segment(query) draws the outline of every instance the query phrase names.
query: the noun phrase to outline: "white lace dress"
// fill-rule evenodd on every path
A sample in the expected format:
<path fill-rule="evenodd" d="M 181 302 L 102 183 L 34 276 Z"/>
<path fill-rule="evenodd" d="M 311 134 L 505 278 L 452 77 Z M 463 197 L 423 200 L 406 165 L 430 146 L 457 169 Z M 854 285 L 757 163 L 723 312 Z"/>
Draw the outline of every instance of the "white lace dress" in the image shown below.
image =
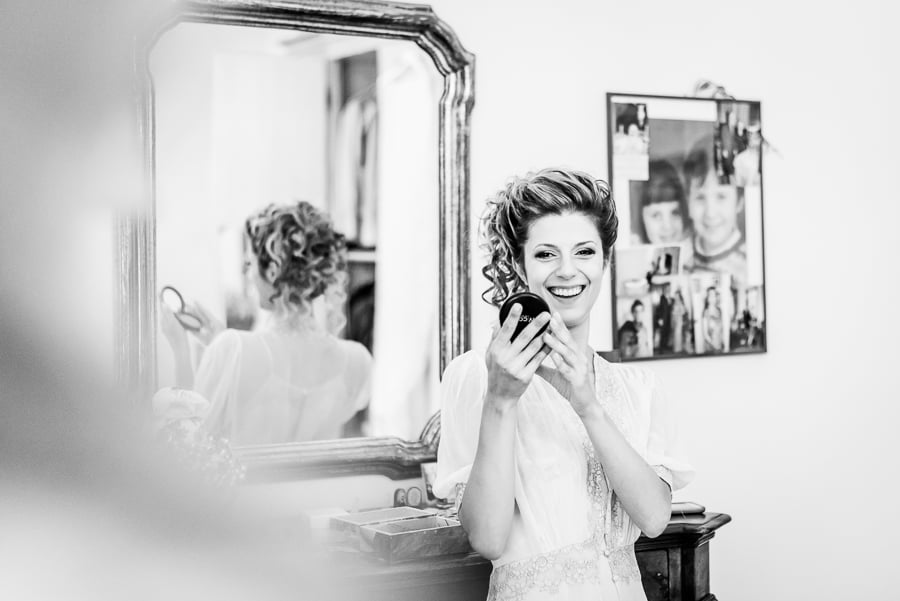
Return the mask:
<path fill-rule="evenodd" d="M 537 601 L 546 599 L 645 600 L 633 546 L 640 533 L 618 501 L 595 454 L 587 432 L 571 405 L 546 381 L 536 376 L 518 403 L 515 449 L 515 511 L 507 546 L 500 558 L 494 559 L 488 601 Z M 674 423 L 652 373 L 629 365 L 610 364 L 598 356 L 594 358 L 598 394 L 608 414 L 627 440 L 674 490 L 684 486 L 694 475 L 678 446 Z M 442 383 L 442 417 L 435 495 L 461 500 L 476 452 L 487 373 L 483 355 L 469 350 L 449 364 Z"/>

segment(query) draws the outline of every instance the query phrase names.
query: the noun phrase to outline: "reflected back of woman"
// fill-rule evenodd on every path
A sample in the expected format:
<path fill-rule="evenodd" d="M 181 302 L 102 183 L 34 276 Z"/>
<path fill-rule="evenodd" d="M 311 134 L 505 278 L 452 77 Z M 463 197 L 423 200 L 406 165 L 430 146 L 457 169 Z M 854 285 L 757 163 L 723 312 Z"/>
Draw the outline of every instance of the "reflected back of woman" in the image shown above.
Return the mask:
<path fill-rule="evenodd" d="M 254 332 L 227 329 L 216 335 L 204 352 L 194 375 L 192 388 L 211 401 L 204 425 L 211 433 L 228 438 L 233 445 L 282 443 L 339 438 L 344 424 L 369 403 L 372 358 L 364 345 L 335 336 L 346 322 L 343 314 L 346 295 L 346 245 L 342 234 L 335 232 L 327 216 L 307 202 L 281 206 L 270 205 L 245 221 L 246 262 L 244 267 L 257 292 L 265 317 Z M 172 349 L 184 346 L 175 341 Z"/>

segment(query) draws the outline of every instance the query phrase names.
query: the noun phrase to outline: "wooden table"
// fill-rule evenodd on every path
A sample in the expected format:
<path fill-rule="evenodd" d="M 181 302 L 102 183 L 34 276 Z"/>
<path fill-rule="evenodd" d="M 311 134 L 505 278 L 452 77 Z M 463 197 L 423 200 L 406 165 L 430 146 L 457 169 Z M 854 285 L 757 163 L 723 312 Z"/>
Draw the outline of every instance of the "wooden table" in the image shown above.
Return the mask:
<path fill-rule="evenodd" d="M 709 542 L 714 536 L 717 529 L 731 521 L 731 516 L 717 512 L 672 518 L 664 533 L 652 540 L 643 536 L 635 543 L 636 555 L 648 601 L 716 601 L 709 589 Z M 489 561 L 474 553 L 465 555 L 447 556 L 395 564 L 391 565 L 366 556 L 352 558 L 354 579 L 359 589 L 365 591 L 367 601 L 381 600 L 388 601 L 422 600 L 435 601 L 482 601 L 486 598 L 491 568 Z"/>

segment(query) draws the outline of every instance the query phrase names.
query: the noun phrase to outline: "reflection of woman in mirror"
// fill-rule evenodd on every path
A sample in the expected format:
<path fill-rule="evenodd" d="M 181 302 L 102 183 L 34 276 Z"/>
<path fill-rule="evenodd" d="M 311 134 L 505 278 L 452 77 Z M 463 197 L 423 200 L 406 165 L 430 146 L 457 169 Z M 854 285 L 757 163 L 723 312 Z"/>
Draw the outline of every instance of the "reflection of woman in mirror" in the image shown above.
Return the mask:
<path fill-rule="evenodd" d="M 249 255 L 245 266 L 259 294 L 261 308 L 269 312 L 269 320 L 255 332 L 227 329 L 216 335 L 204 353 L 195 374 L 191 373 L 185 333 L 168 307 L 160 305 L 162 329 L 176 356 L 180 386 L 196 390 L 212 403 L 204 426 L 211 432 L 228 438 L 235 445 L 295 442 L 340 437 L 343 425 L 368 404 L 372 358 L 362 344 L 337 338 L 332 332 L 342 327 L 346 276 L 346 248 L 343 236 L 334 231 L 327 217 L 307 202 L 283 206 L 272 205 L 246 220 L 245 234 Z M 324 318 L 317 314 L 320 306 L 326 311 Z"/>
<path fill-rule="evenodd" d="M 527 290 L 542 297 L 550 307 L 510 340 L 522 308 L 515 304 L 504 324 L 497 324 L 486 351 L 468 351 L 449 364 L 442 383 L 442 434 L 438 454 L 438 475 L 434 490 L 437 497 L 456 497 L 460 518 L 474 549 L 494 562 L 488 599 L 645 599 L 633 546 L 641 532 L 658 537 L 670 519 L 672 489 L 686 485 L 693 473 L 680 452 L 670 409 L 653 374 L 630 364 L 610 364 L 589 346 L 590 320 L 616 238 L 618 222 L 607 185 L 581 172 L 548 169 L 513 181 L 489 203 L 483 223 L 489 262 L 483 272 L 492 284 L 486 295 L 497 306 L 513 292 Z"/>

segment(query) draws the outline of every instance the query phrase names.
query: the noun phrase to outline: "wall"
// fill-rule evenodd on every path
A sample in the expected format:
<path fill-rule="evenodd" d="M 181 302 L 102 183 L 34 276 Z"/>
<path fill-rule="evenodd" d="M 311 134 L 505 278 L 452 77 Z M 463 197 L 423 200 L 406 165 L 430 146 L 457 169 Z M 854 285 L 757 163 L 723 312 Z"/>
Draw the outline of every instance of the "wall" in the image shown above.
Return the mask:
<path fill-rule="evenodd" d="M 681 426 L 700 476 L 681 496 L 735 518 L 712 542 L 712 591 L 722 599 L 861 598 L 894 590 L 889 540 L 900 534 L 895 501 L 900 489 L 895 476 L 900 447 L 890 439 L 900 416 L 898 386 L 893 369 L 899 358 L 900 325 L 894 318 L 899 276 L 893 234 L 900 215 L 894 177 L 898 77 L 890 58 L 900 51 L 896 36 L 889 37 L 887 5 L 868 0 L 813 9 L 782 2 L 726 3 L 691 0 L 675 3 L 566 1 L 553 3 L 512 1 L 433 0 L 434 11 L 453 28 L 466 48 L 476 55 L 476 104 L 472 125 L 472 218 L 478 215 L 485 199 L 511 175 L 550 165 L 567 165 L 606 177 L 605 95 L 608 91 L 688 95 L 699 78 L 722 82 L 736 97 L 762 100 L 765 134 L 779 152 L 765 157 L 765 230 L 769 352 L 764 355 L 647 362 L 644 366 L 658 373 L 681 410 Z M 478 297 L 483 282 L 473 284 L 473 337 L 476 344 L 486 341 L 492 314 Z M 597 342 L 608 341 L 608 300 L 595 336 Z"/>

